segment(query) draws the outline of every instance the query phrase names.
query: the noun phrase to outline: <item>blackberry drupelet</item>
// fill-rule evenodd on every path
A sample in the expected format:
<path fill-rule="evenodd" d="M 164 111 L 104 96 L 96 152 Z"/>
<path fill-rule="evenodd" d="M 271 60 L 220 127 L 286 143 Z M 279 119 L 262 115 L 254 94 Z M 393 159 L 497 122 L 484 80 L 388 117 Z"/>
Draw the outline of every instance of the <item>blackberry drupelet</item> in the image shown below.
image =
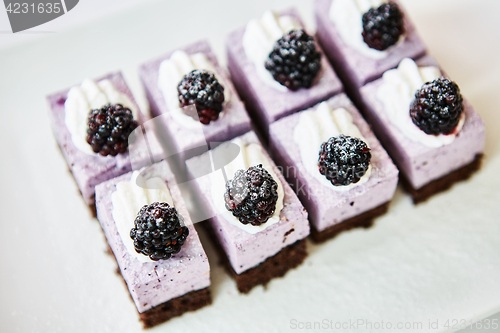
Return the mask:
<path fill-rule="evenodd" d="M 370 150 L 365 142 L 357 138 L 348 136 L 340 135 L 341 136 L 331 138 L 322 144 L 319 155 L 319 172 L 323 175 L 335 186 L 343 186 L 358 182 L 368 169 L 370 163 L 371 155 Z"/>
<path fill-rule="evenodd" d="M 199 119 L 202 124 L 208 124 L 212 121 L 218 119 L 219 115 L 223 108 L 224 96 L 224 88 L 218 81 L 214 74 L 205 70 L 193 70 L 182 79 L 178 86 L 179 101 L 181 106 L 195 105 Z"/>
<path fill-rule="evenodd" d="M 241 223 L 257 226 L 267 222 L 270 217 L 274 214 L 278 197 L 277 189 L 278 185 L 269 172 L 263 168 L 261 164 L 251 167 L 247 170 L 238 170 L 233 179 L 228 181 L 226 185 L 226 191 L 224 197 L 226 209 L 232 212 L 233 216 L 237 217 Z"/>
<path fill-rule="evenodd" d="M 141 253 L 147 256 L 152 260 L 169 259 L 171 255 L 179 252 L 186 239 L 189 234 L 189 229 L 185 226 L 181 225 L 179 216 L 176 209 L 167 203 L 160 203 L 156 202 L 150 205 L 146 205 L 142 207 L 135 220 L 135 224 L 129 233 L 134 242 L 134 246 L 137 253 Z"/>
<path fill-rule="evenodd" d="M 427 134 L 435 135 L 452 133 L 457 127 L 464 111 L 463 106 L 463 98 L 460 92 L 458 85 L 454 82 L 446 78 L 442 77 L 423 85 L 415 94 L 415 98 L 410 107 L 410 116 L 414 124 Z"/>
<path fill-rule="evenodd" d="M 381 5 L 380 7 L 371 9 L 363 15 L 362 19 L 363 29 L 362 35 L 366 44 L 371 48 L 382 51 L 397 43 L 401 35 L 405 34 L 404 16 L 398 5 L 390 1 L 389 3 Z"/>
<path fill-rule="evenodd" d="M 87 141 L 91 146 L 94 152 L 105 156 L 110 155 L 115 156 L 119 153 L 123 153 L 127 151 L 128 145 L 128 136 L 138 127 L 138 123 L 133 119 L 133 115 L 130 109 L 119 104 L 112 105 L 108 104 L 100 109 L 96 109 L 91 111 L 88 117 L 87 128 Z"/>
<path fill-rule="evenodd" d="M 275 44 L 273 49 L 265 63 L 265 68 L 272 74 L 273 78 L 281 84 L 294 91 L 302 87 L 309 88 L 321 68 L 321 53 L 316 50 L 316 46 L 313 37 L 309 36 L 304 30 L 293 30 L 278 40 Z"/>

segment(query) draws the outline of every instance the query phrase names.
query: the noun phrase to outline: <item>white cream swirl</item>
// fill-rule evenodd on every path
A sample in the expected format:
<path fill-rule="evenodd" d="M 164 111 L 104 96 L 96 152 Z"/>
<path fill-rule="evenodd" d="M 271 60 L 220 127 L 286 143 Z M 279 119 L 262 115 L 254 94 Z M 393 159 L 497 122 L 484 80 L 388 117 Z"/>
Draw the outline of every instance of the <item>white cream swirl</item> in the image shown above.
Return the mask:
<path fill-rule="evenodd" d="M 262 81 L 269 86 L 281 91 L 286 91 L 289 89 L 276 81 L 268 70 L 264 66 L 267 58 L 272 51 L 275 43 L 284 35 L 293 30 L 296 30 L 301 28 L 298 22 L 292 16 L 281 16 L 269 10 L 264 12 L 260 19 L 252 19 L 247 25 L 243 37 L 243 46 L 246 56 L 255 66 L 257 74 Z"/>
<path fill-rule="evenodd" d="M 106 79 L 98 82 L 97 84 L 93 81 L 89 79 L 85 79 L 80 86 L 75 86 L 69 90 L 65 104 L 65 123 L 71 135 L 74 145 L 81 151 L 90 155 L 95 155 L 91 147 L 86 141 L 87 135 L 88 117 L 91 110 L 100 108 L 107 104 L 120 104 L 131 109 L 134 119 L 138 119 L 138 111 L 135 106 L 127 95 L 120 92 L 115 88 L 112 82 Z"/>
<path fill-rule="evenodd" d="M 184 76 L 195 70 L 207 70 L 214 74 L 219 82 L 224 88 L 224 105 L 228 103 L 231 97 L 227 84 L 217 72 L 214 66 L 204 53 L 197 53 L 190 55 L 181 50 L 173 52 L 170 58 L 163 61 L 159 67 L 158 86 L 163 95 L 170 113 L 173 119 L 184 127 L 192 129 L 199 128 L 201 123 L 185 113 L 180 106 L 177 87 L 182 80 Z M 220 113 L 219 117 L 224 117 L 224 110 Z"/>
<path fill-rule="evenodd" d="M 121 238 L 128 252 L 141 262 L 152 262 L 148 257 L 135 251 L 133 241 L 130 236 L 130 231 L 134 226 L 135 219 L 142 206 L 151 204 L 155 202 L 166 202 L 173 208 L 173 200 L 165 181 L 158 177 L 147 179 L 141 176 L 139 171 L 134 171 L 130 181 L 122 181 L 116 184 L 116 191 L 112 193 L 111 197 L 112 205 L 112 215 Z"/>
<path fill-rule="evenodd" d="M 410 106 L 415 97 L 415 92 L 422 87 L 424 83 L 433 81 L 441 76 L 439 68 L 434 66 L 420 67 L 420 69 L 412 59 L 406 58 L 402 60 L 397 69 L 386 71 L 383 76 L 383 83 L 379 88 L 377 92 L 377 98 L 384 104 L 384 110 L 387 114 L 391 122 L 409 139 L 429 147 L 439 147 L 450 144 L 454 141 L 456 134 L 452 134 L 428 135 L 416 126 L 412 121 L 409 112 Z M 458 126 L 457 134 L 463 126 L 465 119 L 465 114 L 463 114 Z"/>
<path fill-rule="evenodd" d="M 300 113 L 299 120 L 294 129 L 293 136 L 295 142 L 299 148 L 301 160 L 307 172 L 323 185 L 336 191 L 347 191 L 368 181 L 372 171 L 371 164 L 361 179 L 356 183 L 344 186 L 335 186 L 323 175 L 318 171 L 318 165 L 319 151 L 322 143 L 327 141 L 332 137 L 338 136 L 341 134 L 348 136 L 359 138 L 368 144 L 357 127 L 353 122 L 352 116 L 347 110 L 340 108 L 334 110 L 325 102 L 321 102 L 315 110 L 307 110 Z"/>
<path fill-rule="evenodd" d="M 372 8 L 376 8 L 385 3 L 387 3 L 387 0 L 334 0 L 330 8 L 329 15 L 332 22 L 336 25 L 337 29 L 344 42 L 350 47 L 367 57 L 378 60 L 387 57 L 391 49 L 402 43 L 405 37 L 402 35 L 397 44 L 384 51 L 381 51 L 371 48 L 364 42 L 362 34 L 363 30 L 362 19 L 363 15 Z"/>
<path fill-rule="evenodd" d="M 240 147 L 240 152 L 238 156 L 224 167 L 225 178 L 223 172 L 219 171 L 210 174 L 211 191 L 213 203 L 220 215 L 231 224 L 251 234 L 255 234 L 264 230 L 274 224 L 280 221 L 280 213 L 284 206 L 284 191 L 280 180 L 274 171 L 271 160 L 265 154 L 261 145 L 254 143 L 246 145 L 240 138 L 230 141 Z M 225 208 L 225 204 L 224 197 L 226 180 L 234 179 L 234 175 L 239 169 L 246 170 L 250 167 L 258 165 L 261 164 L 269 173 L 278 184 L 278 197 L 274 214 L 269 219 L 267 222 L 259 226 L 254 226 L 249 224 L 244 225 Z M 224 144 L 214 149 L 215 150 L 224 149 Z M 212 152 L 212 157 L 215 155 Z"/>

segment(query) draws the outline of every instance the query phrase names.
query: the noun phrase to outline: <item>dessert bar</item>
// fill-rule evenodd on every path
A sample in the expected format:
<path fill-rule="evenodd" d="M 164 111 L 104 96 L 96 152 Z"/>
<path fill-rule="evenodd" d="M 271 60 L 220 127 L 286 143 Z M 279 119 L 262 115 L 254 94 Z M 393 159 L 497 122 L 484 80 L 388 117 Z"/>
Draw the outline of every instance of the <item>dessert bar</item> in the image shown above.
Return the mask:
<path fill-rule="evenodd" d="M 367 83 L 382 76 L 384 72 L 397 66 L 402 59 L 407 57 L 417 59 L 426 53 L 426 47 L 418 35 L 408 15 L 404 13 L 402 6 L 396 1 L 387 2 L 382 0 L 367 1 L 347 0 L 316 0 L 314 7 L 317 26 L 316 35 L 327 56 L 344 84 L 347 92 L 353 97 L 356 104 L 359 97 L 358 89 Z M 373 30 L 377 30 L 381 35 L 378 41 L 374 35 Z M 364 39 L 363 33 L 367 36 Z"/>
<path fill-rule="evenodd" d="M 50 107 L 49 113 L 55 138 L 72 174 L 85 201 L 95 216 L 95 186 L 102 182 L 148 164 L 162 156 L 162 150 L 152 130 L 141 126 L 147 118 L 139 109 L 121 73 L 115 72 L 94 80 L 86 79 L 80 85 L 47 97 Z M 89 145 L 89 118 L 91 110 L 95 110 L 92 125 L 96 126 Z M 120 105 L 122 110 L 116 110 L 116 105 Z M 117 118 L 121 123 L 116 123 Z"/>
<path fill-rule="evenodd" d="M 173 166 L 184 168 L 185 159 L 207 151 L 209 142 L 222 142 L 248 132 L 251 128 L 251 121 L 227 73 L 219 65 L 215 55 L 206 41 L 201 41 L 177 50 L 141 65 L 139 70 L 141 79 L 145 87 L 151 110 L 152 117 L 156 117 L 153 121 L 168 155 L 174 160 Z"/>

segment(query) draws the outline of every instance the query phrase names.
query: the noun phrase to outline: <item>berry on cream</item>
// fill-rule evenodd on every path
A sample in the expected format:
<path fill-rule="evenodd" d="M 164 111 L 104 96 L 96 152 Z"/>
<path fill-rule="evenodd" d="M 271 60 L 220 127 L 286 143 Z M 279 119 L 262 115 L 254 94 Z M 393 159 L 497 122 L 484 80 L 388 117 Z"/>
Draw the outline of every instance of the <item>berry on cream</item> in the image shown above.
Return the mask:
<path fill-rule="evenodd" d="M 387 57 L 391 49 L 391 47 L 383 51 L 372 48 L 364 41 L 363 34 L 363 15 L 373 8 L 377 8 L 386 3 L 387 3 L 387 0 L 335 0 L 330 7 L 329 13 L 330 19 L 335 25 L 344 42 L 349 46 L 365 56 L 374 59 L 383 59 Z M 403 42 L 405 37 L 402 35 L 397 43 L 394 47 Z"/>
<path fill-rule="evenodd" d="M 201 53 L 202 52 L 189 55 L 185 51 L 179 50 L 173 53 L 170 58 L 163 61 L 159 67 L 158 86 L 163 95 L 169 111 L 173 119 L 178 123 L 187 128 L 194 129 L 200 129 L 200 122 L 192 117 L 186 114 L 181 108 L 178 89 L 179 83 L 183 80 L 184 76 L 195 70 L 205 70 L 213 73 L 222 86 L 226 86 L 223 79 L 217 72 L 214 67 L 205 54 Z M 224 89 L 224 105 L 230 100 L 230 94 L 228 89 Z M 218 117 L 224 116 L 224 111 L 222 111 Z"/>
<path fill-rule="evenodd" d="M 235 159 L 225 166 L 223 172 L 215 172 L 210 174 L 211 179 L 212 199 L 216 208 L 226 221 L 239 228 L 251 234 L 255 234 L 264 230 L 274 224 L 280 221 L 280 213 L 283 208 L 284 194 L 282 185 L 273 168 L 272 163 L 268 157 L 264 154 L 262 146 L 254 143 L 246 145 L 238 138 L 231 141 L 231 142 L 240 146 L 240 153 Z M 274 214 L 270 216 L 266 223 L 260 225 L 242 224 L 232 213 L 226 209 L 224 197 L 226 189 L 226 182 L 234 177 L 238 170 L 247 170 L 249 167 L 258 165 L 261 164 L 278 184 L 277 192 L 278 196 L 276 203 Z M 219 146 L 213 150 L 224 149 L 224 146 Z M 212 153 L 212 157 L 217 155 Z"/>
<path fill-rule="evenodd" d="M 415 93 L 423 86 L 425 82 L 430 82 L 440 77 L 441 73 L 438 67 L 433 66 L 419 67 L 412 59 L 406 58 L 401 61 L 398 68 L 384 72 L 383 79 L 383 83 L 377 91 L 377 98 L 384 104 L 384 110 L 387 114 L 392 124 L 398 128 L 403 134 L 411 140 L 422 144 L 429 147 L 439 147 L 450 144 L 454 141 L 456 134 L 460 131 L 464 124 L 465 120 L 465 114 L 463 114 L 456 130 L 450 134 L 431 135 L 427 134 L 415 125 L 412 121 L 410 115 L 410 106 L 415 97 Z"/>
<path fill-rule="evenodd" d="M 255 65 L 255 69 L 262 82 L 275 89 L 281 91 L 287 91 L 288 89 L 276 81 L 271 74 L 265 67 L 265 63 L 273 49 L 275 43 L 286 34 L 293 30 L 296 30 L 301 28 L 298 22 L 292 16 L 281 16 L 269 10 L 264 12 L 260 19 L 253 19 L 247 24 L 243 38 L 243 48 L 248 59 Z"/>

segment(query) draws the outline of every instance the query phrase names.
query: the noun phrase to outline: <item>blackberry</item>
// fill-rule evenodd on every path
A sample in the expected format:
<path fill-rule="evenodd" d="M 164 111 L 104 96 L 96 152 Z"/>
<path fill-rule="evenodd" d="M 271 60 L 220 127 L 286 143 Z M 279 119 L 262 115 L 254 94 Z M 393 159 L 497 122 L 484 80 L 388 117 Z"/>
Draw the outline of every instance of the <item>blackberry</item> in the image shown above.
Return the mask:
<path fill-rule="evenodd" d="M 338 186 L 347 185 L 358 182 L 368 169 L 370 163 L 371 155 L 370 150 L 365 142 L 357 138 L 348 136 L 340 135 L 340 136 L 331 138 L 322 144 L 319 155 L 319 172 L 327 178 L 333 185 Z"/>
<path fill-rule="evenodd" d="M 171 255 L 179 252 L 186 239 L 189 234 L 189 229 L 185 226 L 181 226 L 180 218 L 176 209 L 172 207 L 167 203 L 160 203 L 156 202 L 152 204 L 143 206 L 139 212 L 135 220 L 134 225 L 130 232 L 130 236 L 133 240 L 135 249 L 137 253 L 141 253 L 147 256 L 152 260 L 169 259 Z"/>
<path fill-rule="evenodd" d="M 250 167 L 248 170 L 238 170 L 233 179 L 228 181 L 226 185 L 226 191 L 224 197 L 226 209 L 232 212 L 233 216 L 237 217 L 241 223 L 257 226 L 266 222 L 274 214 L 278 197 L 277 189 L 278 185 L 271 175 L 260 165 Z"/>
<path fill-rule="evenodd" d="M 275 44 L 273 49 L 265 63 L 265 68 L 272 74 L 273 78 L 281 84 L 294 91 L 302 87 L 307 88 L 311 86 L 315 77 L 321 69 L 321 53 L 316 50 L 316 46 L 313 37 L 309 36 L 304 30 L 293 30 L 278 40 Z"/>
<path fill-rule="evenodd" d="M 224 96 L 224 88 L 218 81 L 214 74 L 205 70 L 194 70 L 184 76 L 178 86 L 179 101 L 181 106 L 195 105 L 199 119 L 202 124 L 208 124 L 212 121 L 218 119 L 219 115 L 223 108 Z"/>
<path fill-rule="evenodd" d="M 92 110 L 88 116 L 87 129 L 87 141 L 91 146 L 94 152 L 105 156 L 110 155 L 115 156 L 119 153 L 123 153 L 127 151 L 128 145 L 128 136 L 138 127 L 138 123 L 133 119 L 133 115 L 130 109 L 119 104 L 112 105 L 108 104 L 99 109 Z"/>
<path fill-rule="evenodd" d="M 415 98 L 410 107 L 410 116 L 414 124 L 427 134 L 435 135 L 442 134 L 449 134 L 453 132 L 459 123 L 463 110 L 463 98 L 460 92 L 458 85 L 454 82 L 446 78 L 442 77 L 425 84 L 415 94 Z"/>
<path fill-rule="evenodd" d="M 401 35 L 405 34 L 404 16 L 398 5 L 392 2 L 384 4 L 377 8 L 373 8 L 364 14 L 362 18 L 363 30 L 362 34 L 365 42 L 371 48 L 382 51 L 397 43 Z"/>

